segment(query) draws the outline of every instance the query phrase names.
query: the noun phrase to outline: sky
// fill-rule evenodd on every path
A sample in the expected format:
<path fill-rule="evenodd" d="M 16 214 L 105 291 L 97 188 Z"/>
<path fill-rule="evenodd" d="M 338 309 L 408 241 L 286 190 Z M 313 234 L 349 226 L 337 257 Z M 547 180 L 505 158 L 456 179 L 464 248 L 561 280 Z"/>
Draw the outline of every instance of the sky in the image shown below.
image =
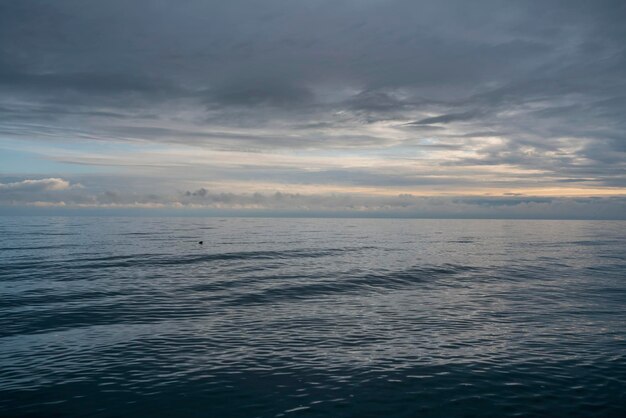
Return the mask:
<path fill-rule="evenodd" d="M 0 213 L 106 212 L 179 213 L 352 214 L 358 216 L 563 218 L 626 219 L 626 3 L 621 0 L 508 0 L 306 0 L 223 1 L 193 0 L 0 0 Z"/>

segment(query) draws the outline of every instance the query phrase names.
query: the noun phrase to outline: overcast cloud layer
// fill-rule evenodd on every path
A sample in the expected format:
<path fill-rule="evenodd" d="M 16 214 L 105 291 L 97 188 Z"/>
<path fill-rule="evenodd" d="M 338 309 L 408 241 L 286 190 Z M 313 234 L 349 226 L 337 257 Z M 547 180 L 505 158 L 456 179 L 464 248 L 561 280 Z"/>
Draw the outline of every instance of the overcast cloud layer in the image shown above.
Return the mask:
<path fill-rule="evenodd" d="M 424 214 L 438 211 L 485 216 L 503 211 L 522 217 L 618 217 L 626 211 L 626 2 L 605 0 L 591 1 L 434 1 L 357 0 L 351 1 L 178 1 L 0 0 L 0 206 L 146 207 L 156 206 L 279 210 L 370 211 Z"/>

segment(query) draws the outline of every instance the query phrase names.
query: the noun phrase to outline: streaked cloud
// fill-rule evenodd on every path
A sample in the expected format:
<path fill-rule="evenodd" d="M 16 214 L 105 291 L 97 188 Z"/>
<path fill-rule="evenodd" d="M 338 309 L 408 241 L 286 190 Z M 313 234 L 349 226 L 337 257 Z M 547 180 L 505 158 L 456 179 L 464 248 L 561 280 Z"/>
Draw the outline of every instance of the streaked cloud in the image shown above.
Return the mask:
<path fill-rule="evenodd" d="M 123 1 L 92 2 L 24 0 L 0 4 L 0 171 L 6 203 L 9 184 L 69 178 L 67 205 L 119 204 L 98 196 L 107 191 L 123 197 L 120 204 L 192 205 L 192 196 L 180 199 L 186 191 L 209 190 L 217 194 L 273 196 L 277 192 L 319 199 L 335 194 L 370 197 L 409 195 L 424 197 L 499 196 L 511 200 L 515 195 L 549 197 L 624 196 L 626 188 L 626 25 L 626 4 L 611 0 L 585 2 L 561 0 L 496 2 L 492 1 L 321 1 L 301 2 L 265 1 L 262 8 L 250 1 L 209 2 L 193 0 L 183 2 Z M 47 193 L 61 191 L 39 183 L 11 188 L 38 188 Z M 74 183 L 84 184 L 86 190 L 71 189 Z M 16 172 L 16 155 L 24 160 Z"/>

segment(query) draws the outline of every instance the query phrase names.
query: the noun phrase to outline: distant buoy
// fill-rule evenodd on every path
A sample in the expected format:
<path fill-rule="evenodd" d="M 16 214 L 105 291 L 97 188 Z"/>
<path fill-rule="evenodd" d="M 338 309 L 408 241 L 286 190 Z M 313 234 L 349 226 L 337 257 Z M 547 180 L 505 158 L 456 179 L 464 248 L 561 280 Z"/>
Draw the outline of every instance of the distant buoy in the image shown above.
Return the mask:
<path fill-rule="evenodd" d="M 203 241 L 199 241 L 198 244 L 202 245 L 203 243 Z"/>

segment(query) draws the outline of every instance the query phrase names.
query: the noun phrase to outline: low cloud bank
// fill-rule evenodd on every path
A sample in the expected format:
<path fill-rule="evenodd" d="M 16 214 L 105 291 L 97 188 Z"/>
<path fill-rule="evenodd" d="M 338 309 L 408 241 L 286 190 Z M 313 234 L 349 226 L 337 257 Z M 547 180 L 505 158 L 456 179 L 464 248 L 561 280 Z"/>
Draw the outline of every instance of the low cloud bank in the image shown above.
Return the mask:
<path fill-rule="evenodd" d="M 568 198 L 564 197 L 494 196 L 425 197 L 408 194 L 390 195 L 340 194 L 260 193 L 240 193 L 214 192 L 205 188 L 168 193 L 155 193 L 147 194 L 106 190 L 102 192 L 59 178 L 27 179 L 18 182 L 0 183 L 0 205 L 5 213 L 22 207 L 38 208 L 41 212 L 47 209 L 62 210 L 107 210 L 118 214 L 128 210 L 166 210 L 170 213 L 218 213 L 311 216 L 339 215 L 395 217 L 462 218 L 538 218 L 561 219 L 626 219 L 626 196 Z"/>

